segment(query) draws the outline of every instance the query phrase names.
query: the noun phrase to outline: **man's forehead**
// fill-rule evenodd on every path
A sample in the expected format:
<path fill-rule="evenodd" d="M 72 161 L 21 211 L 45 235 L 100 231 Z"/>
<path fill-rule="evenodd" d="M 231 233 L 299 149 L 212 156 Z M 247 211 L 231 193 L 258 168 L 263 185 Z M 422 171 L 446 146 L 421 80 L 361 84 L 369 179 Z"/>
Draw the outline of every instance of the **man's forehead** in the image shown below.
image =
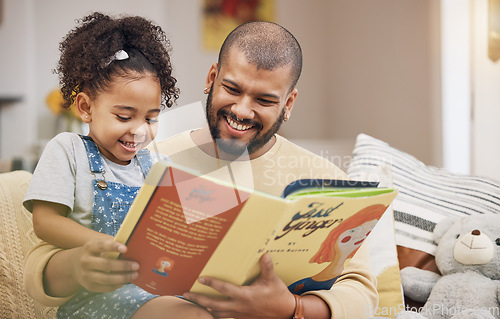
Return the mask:
<path fill-rule="evenodd" d="M 257 70 L 274 71 L 284 69 L 289 69 L 290 73 L 292 70 L 292 63 L 279 63 L 275 62 L 265 63 L 264 64 L 265 58 L 261 59 L 254 57 L 249 53 L 235 46 L 230 48 L 225 57 L 220 63 L 219 68 L 223 67 L 226 64 L 230 64 L 236 62 L 245 62 L 251 65 L 256 67 Z"/>
<path fill-rule="evenodd" d="M 286 74 L 286 78 L 290 79 L 291 83 L 291 76 L 293 71 L 291 64 L 282 65 L 275 67 L 268 67 L 264 65 L 250 59 L 246 56 L 244 52 L 240 51 L 237 51 L 233 53 L 235 54 L 227 55 L 224 60 L 219 62 L 218 69 L 218 73 L 225 73 L 234 68 L 233 67 L 237 65 L 246 67 L 250 66 L 252 68 L 257 71 L 262 71 L 272 73 L 279 73 Z"/>

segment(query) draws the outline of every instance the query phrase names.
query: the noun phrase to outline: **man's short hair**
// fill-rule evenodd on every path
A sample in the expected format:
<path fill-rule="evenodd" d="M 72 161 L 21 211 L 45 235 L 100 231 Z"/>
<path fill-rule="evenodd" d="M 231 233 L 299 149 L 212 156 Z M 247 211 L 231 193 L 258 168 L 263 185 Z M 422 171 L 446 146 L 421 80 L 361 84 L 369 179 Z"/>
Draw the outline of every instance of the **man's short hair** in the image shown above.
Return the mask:
<path fill-rule="evenodd" d="M 243 24 L 234 29 L 227 37 L 224 42 L 219 53 L 218 62 L 219 69 L 226 60 L 230 49 L 235 48 L 239 50 L 245 54 L 248 62 L 256 65 L 258 69 L 273 70 L 282 67 L 291 66 L 291 84 L 290 91 L 295 87 L 300 76 L 302 67 L 302 54 L 300 45 L 294 36 L 287 30 L 283 27 L 275 23 L 260 21 L 255 21 Z"/>

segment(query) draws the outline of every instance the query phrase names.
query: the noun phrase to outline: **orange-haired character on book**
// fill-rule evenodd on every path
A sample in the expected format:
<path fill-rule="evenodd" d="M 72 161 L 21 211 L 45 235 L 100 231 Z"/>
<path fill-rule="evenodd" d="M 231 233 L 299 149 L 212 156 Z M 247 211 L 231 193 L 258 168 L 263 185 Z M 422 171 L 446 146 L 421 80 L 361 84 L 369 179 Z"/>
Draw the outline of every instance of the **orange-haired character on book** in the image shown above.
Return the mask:
<path fill-rule="evenodd" d="M 319 264 L 329 262 L 328 266 L 319 273 L 311 277 L 302 279 L 288 286 L 289 290 L 295 294 L 301 294 L 307 291 L 325 289 L 330 289 L 333 284 L 341 273 L 344 265 L 342 261 L 352 257 L 386 210 L 387 206 L 377 204 L 364 208 L 356 214 L 342 221 L 338 227 L 334 228 L 323 242 L 320 248 L 309 262 Z"/>
<path fill-rule="evenodd" d="M 167 257 L 160 257 L 156 264 L 156 268 L 153 268 L 152 271 L 162 276 L 167 277 L 168 275 L 167 271 L 171 270 L 173 268 L 174 262 L 173 260 Z"/>

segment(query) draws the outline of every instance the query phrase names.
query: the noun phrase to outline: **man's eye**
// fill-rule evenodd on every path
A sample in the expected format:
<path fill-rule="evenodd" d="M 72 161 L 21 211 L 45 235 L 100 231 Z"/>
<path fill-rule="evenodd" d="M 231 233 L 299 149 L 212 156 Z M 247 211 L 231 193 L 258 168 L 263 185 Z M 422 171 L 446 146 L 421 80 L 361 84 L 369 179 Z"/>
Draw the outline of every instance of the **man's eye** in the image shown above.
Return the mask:
<path fill-rule="evenodd" d="M 225 86 L 225 89 L 230 93 L 234 93 L 232 94 L 236 93 L 239 93 L 239 91 L 235 88 L 229 86 Z"/>
<path fill-rule="evenodd" d="M 115 116 L 119 119 L 119 120 L 124 121 L 130 120 L 130 117 L 126 117 L 118 115 Z"/>
<path fill-rule="evenodd" d="M 259 99 L 260 103 L 264 105 L 272 105 L 277 104 L 277 102 L 265 99 Z"/>

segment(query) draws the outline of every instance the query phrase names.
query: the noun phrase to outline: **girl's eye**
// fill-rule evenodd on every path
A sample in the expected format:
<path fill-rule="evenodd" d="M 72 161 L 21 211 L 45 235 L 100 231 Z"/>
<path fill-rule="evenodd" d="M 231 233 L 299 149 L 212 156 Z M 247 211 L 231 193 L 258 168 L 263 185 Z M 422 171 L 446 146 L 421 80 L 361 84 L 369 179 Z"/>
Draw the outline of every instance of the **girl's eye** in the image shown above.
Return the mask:
<path fill-rule="evenodd" d="M 115 116 L 119 119 L 119 120 L 124 121 L 130 120 L 130 117 L 126 117 L 118 115 Z"/>
<path fill-rule="evenodd" d="M 158 123 L 158 118 L 150 118 L 152 119 L 147 118 L 146 121 L 149 125 L 150 124 Z"/>

